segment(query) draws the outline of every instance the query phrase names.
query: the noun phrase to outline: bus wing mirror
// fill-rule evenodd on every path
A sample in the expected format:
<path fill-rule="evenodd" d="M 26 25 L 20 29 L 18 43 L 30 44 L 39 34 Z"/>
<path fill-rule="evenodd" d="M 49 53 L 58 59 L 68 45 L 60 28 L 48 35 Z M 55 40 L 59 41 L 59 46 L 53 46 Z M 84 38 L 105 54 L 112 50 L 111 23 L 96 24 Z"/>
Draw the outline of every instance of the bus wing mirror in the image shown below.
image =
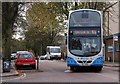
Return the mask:
<path fill-rule="evenodd" d="M 106 47 L 105 46 L 105 44 L 103 42 L 102 48 Z"/>
<path fill-rule="evenodd" d="M 67 46 L 67 40 L 66 38 L 65 43 Z"/>

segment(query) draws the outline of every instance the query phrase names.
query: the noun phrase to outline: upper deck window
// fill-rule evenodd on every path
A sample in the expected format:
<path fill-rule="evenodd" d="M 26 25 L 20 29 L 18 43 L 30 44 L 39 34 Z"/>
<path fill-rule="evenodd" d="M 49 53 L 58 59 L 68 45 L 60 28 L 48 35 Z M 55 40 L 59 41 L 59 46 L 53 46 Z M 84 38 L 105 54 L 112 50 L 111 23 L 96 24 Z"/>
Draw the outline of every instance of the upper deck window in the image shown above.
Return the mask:
<path fill-rule="evenodd" d="M 97 27 L 101 26 L 101 17 L 99 12 L 93 11 L 78 11 L 71 13 L 70 17 L 69 22 L 70 25 L 68 26 L 73 27 L 78 27 L 91 26 L 91 27 L 94 26 L 92 27 L 97 26 Z"/>

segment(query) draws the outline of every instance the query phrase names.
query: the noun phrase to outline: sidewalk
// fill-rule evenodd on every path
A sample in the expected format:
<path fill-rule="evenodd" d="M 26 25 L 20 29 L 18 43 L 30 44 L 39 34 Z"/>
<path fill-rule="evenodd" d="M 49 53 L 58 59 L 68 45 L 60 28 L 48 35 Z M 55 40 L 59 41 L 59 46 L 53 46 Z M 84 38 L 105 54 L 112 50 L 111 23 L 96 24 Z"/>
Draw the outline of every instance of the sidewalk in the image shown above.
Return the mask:
<path fill-rule="evenodd" d="M 120 63 L 118 62 L 114 62 L 114 65 L 113 62 L 111 62 L 105 61 L 104 64 L 104 66 L 115 67 L 120 67 Z"/>
<path fill-rule="evenodd" d="M 11 64 L 11 68 L 10 72 L 2 72 L 0 76 L 2 77 L 15 76 L 19 75 L 19 74 L 16 70 L 12 62 Z"/>
<path fill-rule="evenodd" d="M 1 77 L 2 76 L 3 77 L 14 76 L 18 76 L 19 74 L 16 70 L 12 69 L 11 70 L 10 72 L 6 72 L 2 73 Z"/>

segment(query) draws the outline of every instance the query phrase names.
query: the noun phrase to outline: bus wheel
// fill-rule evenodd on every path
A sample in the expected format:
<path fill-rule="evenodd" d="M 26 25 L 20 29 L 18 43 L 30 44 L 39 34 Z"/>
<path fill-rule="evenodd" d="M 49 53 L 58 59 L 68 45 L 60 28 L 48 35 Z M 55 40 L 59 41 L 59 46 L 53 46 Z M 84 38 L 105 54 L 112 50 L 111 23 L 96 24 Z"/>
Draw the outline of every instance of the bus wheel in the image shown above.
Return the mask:
<path fill-rule="evenodd" d="M 75 67 L 70 67 L 70 70 L 73 71 L 77 71 L 77 68 Z"/>
<path fill-rule="evenodd" d="M 71 69 L 73 72 L 74 68 L 75 67 L 70 67 L 70 71 Z"/>
<path fill-rule="evenodd" d="M 103 67 L 97 67 L 96 70 L 97 72 L 101 72 L 102 68 Z"/>

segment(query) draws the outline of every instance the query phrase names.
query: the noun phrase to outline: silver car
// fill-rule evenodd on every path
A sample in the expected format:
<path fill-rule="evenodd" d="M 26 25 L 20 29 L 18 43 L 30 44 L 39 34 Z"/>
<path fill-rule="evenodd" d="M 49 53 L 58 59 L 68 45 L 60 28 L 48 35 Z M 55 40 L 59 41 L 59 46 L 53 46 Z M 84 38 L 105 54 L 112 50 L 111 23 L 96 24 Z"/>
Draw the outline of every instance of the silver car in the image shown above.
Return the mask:
<path fill-rule="evenodd" d="M 40 60 L 47 60 L 47 54 L 45 55 L 40 56 Z"/>

